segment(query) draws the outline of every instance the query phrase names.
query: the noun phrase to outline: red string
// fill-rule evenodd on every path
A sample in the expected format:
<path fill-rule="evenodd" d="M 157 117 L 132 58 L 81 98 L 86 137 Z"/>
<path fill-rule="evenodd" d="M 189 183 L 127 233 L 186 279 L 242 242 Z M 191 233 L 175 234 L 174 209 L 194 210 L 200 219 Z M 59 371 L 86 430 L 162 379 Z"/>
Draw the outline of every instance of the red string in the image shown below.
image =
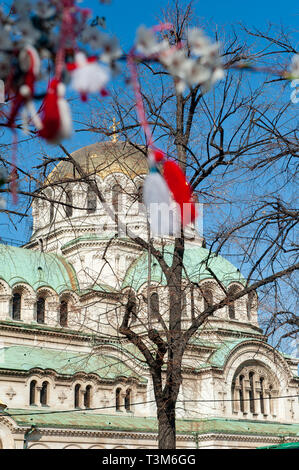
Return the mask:
<path fill-rule="evenodd" d="M 136 56 L 135 51 L 135 45 L 130 51 L 128 55 L 127 61 L 131 76 L 132 84 L 135 96 L 136 104 L 136 108 L 139 121 L 144 131 L 147 141 L 148 146 L 154 148 L 153 141 L 152 133 L 148 122 L 146 116 L 146 114 L 142 97 L 141 92 L 140 84 L 138 78 L 137 66 L 135 59 Z M 169 23 L 163 23 L 165 24 L 156 25 L 151 29 L 155 32 L 172 29 L 173 25 Z"/>

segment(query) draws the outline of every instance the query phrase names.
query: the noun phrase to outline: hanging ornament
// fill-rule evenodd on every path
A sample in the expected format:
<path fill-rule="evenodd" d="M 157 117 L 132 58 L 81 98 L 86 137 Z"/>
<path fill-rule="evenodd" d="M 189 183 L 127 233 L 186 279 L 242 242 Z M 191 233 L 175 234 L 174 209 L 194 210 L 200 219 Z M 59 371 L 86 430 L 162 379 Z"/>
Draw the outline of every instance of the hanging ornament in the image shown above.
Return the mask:
<path fill-rule="evenodd" d="M 99 92 L 104 96 L 108 95 L 105 87 L 110 78 L 107 67 L 105 67 L 99 64 L 96 57 L 91 57 L 87 58 L 83 52 L 77 52 L 75 55 L 75 62 L 66 64 L 71 76 L 71 84 L 72 88 L 80 93 L 82 101 L 86 101 L 88 93 L 94 93 Z"/>
<path fill-rule="evenodd" d="M 165 160 L 163 167 L 163 175 L 166 182 L 173 196 L 174 200 L 178 203 L 180 208 L 182 225 L 184 226 L 195 220 L 197 213 L 194 201 L 192 195 L 192 189 L 187 181 L 184 173 L 177 163 L 171 160 Z"/>
<path fill-rule="evenodd" d="M 30 119 L 32 120 L 37 129 L 41 129 L 41 122 L 33 103 L 34 91 L 35 82 L 40 72 L 40 59 L 36 49 L 29 45 L 20 51 L 18 59 L 19 59 L 19 67 L 24 76 L 22 85 L 18 89 L 15 98 L 13 99 L 12 106 L 8 120 L 8 124 L 10 127 L 14 127 L 16 117 L 21 107 L 24 106 L 22 114 L 24 128 L 26 129 Z"/>
<path fill-rule="evenodd" d="M 50 143 L 56 144 L 61 142 L 61 140 L 71 137 L 72 132 L 72 121 L 70 108 L 67 102 L 64 98 L 65 92 L 65 87 L 63 83 L 57 79 L 53 79 L 50 83 L 44 100 L 42 106 L 42 127 L 38 134 L 40 136 L 46 139 Z"/>
<path fill-rule="evenodd" d="M 149 174 L 146 176 L 143 188 L 144 201 L 147 211 L 150 223 L 152 233 L 157 236 L 172 235 L 173 229 L 173 219 L 170 214 L 171 198 L 169 190 L 164 180 L 156 166 L 151 166 Z"/>

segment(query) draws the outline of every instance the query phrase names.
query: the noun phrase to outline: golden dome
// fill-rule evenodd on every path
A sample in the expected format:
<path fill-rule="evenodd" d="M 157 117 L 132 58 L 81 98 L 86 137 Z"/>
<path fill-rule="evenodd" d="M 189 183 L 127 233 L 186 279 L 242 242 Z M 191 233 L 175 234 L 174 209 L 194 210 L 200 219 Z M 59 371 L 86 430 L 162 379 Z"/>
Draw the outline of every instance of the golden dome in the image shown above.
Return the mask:
<path fill-rule="evenodd" d="M 83 147 L 75 151 L 71 154 L 74 159 L 89 176 L 97 174 L 104 178 L 108 175 L 114 173 L 122 173 L 127 175 L 131 180 L 138 176 L 146 174 L 148 170 L 147 158 L 143 152 L 127 142 L 118 142 L 108 141 L 110 142 L 96 143 Z M 80 175 L 71 162 L 67 160 L 63 160 L 56 166 L 48 176 L 46 180 L 47 183 L 60 182 L 71 179 L 80 179 Z"/>

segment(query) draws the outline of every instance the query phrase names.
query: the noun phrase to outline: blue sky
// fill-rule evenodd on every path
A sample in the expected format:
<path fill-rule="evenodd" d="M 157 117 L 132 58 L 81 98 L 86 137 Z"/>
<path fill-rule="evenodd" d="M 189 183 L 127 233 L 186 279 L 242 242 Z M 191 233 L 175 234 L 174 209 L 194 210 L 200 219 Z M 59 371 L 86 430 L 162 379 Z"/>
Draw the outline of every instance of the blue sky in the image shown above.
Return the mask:
<path fill-rule="evenodd" d="M 281 0 L 253 0 L 247 2 L 236 0 L 196 0 L 194 4 L 196 14 L 203 24 L 210 23 L 225 26 L 238 22 L 245 22 L 248 26 L 263 27 L 270 22 L 278 24 L 283 24 L 292 29 L 298 29 L 299 17 L 299 10 L 298 3 L 296 9 L 296 2 L 281 2 Z M 81 3 L 91 8 L 101 16 L 106 16 L 108 29 L 115 32 L 117 31 L 120 38 L 125 42 L 130 41 L 128 44 L 133 41 L 136 28 L 141 23 L 150 26 L 155 23 L 162 8 L 164 8 L 169 4 L 169 0 L 152 0 L 148 1 L 134 0 L 111 0 L 111 5 L 100 5 L 99 0 L 88 0 Z"/>
<path fill-rule="evenodd" d="M 194 2 L 195 12 L 200 24 L 207 30 L 215 27 L 224 28 L 243 21 L 250 27 L 265 28 L 268 23 L 283 24 L 289 32 L 298 37 L 299 8 L 295 6 L 295 2 L 283 3 L 277 0 L 252 0 L 248 2 L 242 2 L 235 0 L 222 1 L 218 0 L 211 1 L 201 0 Z M 111 5 L 102 5 L 99 0 L 84 0 L 80 5 L 92 8 L 94 17 L 97 15 L 106 17 L 107 31 L 116 34 L 119 38 L 122 46 L 126 51 L 131 46 L 135 36 L 135 31 L 141 23 L 150 26 L 158 22 L 160 10 L 169 4 L 169 0 L 152 0 L 146 3 L 139 0 L 111 0 Z M 30 223 L 28 219 L 21 221 L 14 219 L 14 226 L 5 214 L 0 214 L 0 237 L 14 238 L 23 241 L 27 240 L 30 234 Z M 21 164 L 25 163 L 28 169 L 38 158 L 41 151 L 46 149 L 50 153 L 57 153 L 56 149 L 48 146 L 43 142 L 37 140 L 19 145 Z M 76 135 L 67 144 L 67 148 L 71 151 L 79 147 L 95 141 L 97 136 L 84 134 Z M 3 139 L 8 143 L 12 141 L 11 133 L 6 133 Z M 80 106 L 79 112 L 86 113 L 86 108 Z M 12 206 L 11 199 L 9 199 L 9 207 L 15 210 L 19 209 Z M 19 138 L 26 139 L 26 137 L 19 135 Z"/>

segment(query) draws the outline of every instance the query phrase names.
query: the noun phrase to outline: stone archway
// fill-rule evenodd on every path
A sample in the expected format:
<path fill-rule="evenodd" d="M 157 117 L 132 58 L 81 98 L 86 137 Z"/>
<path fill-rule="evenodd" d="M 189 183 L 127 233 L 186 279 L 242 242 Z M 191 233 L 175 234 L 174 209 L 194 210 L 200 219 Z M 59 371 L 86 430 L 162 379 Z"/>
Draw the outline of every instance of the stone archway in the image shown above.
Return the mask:
<path fill-rule="evenodd" d="M 1 422 L 0 425 L 0 449 L 14 449 L 15 447 L 14 438 L 13 440 L 12 434 L 9 428 L 5 424 Z"/>

